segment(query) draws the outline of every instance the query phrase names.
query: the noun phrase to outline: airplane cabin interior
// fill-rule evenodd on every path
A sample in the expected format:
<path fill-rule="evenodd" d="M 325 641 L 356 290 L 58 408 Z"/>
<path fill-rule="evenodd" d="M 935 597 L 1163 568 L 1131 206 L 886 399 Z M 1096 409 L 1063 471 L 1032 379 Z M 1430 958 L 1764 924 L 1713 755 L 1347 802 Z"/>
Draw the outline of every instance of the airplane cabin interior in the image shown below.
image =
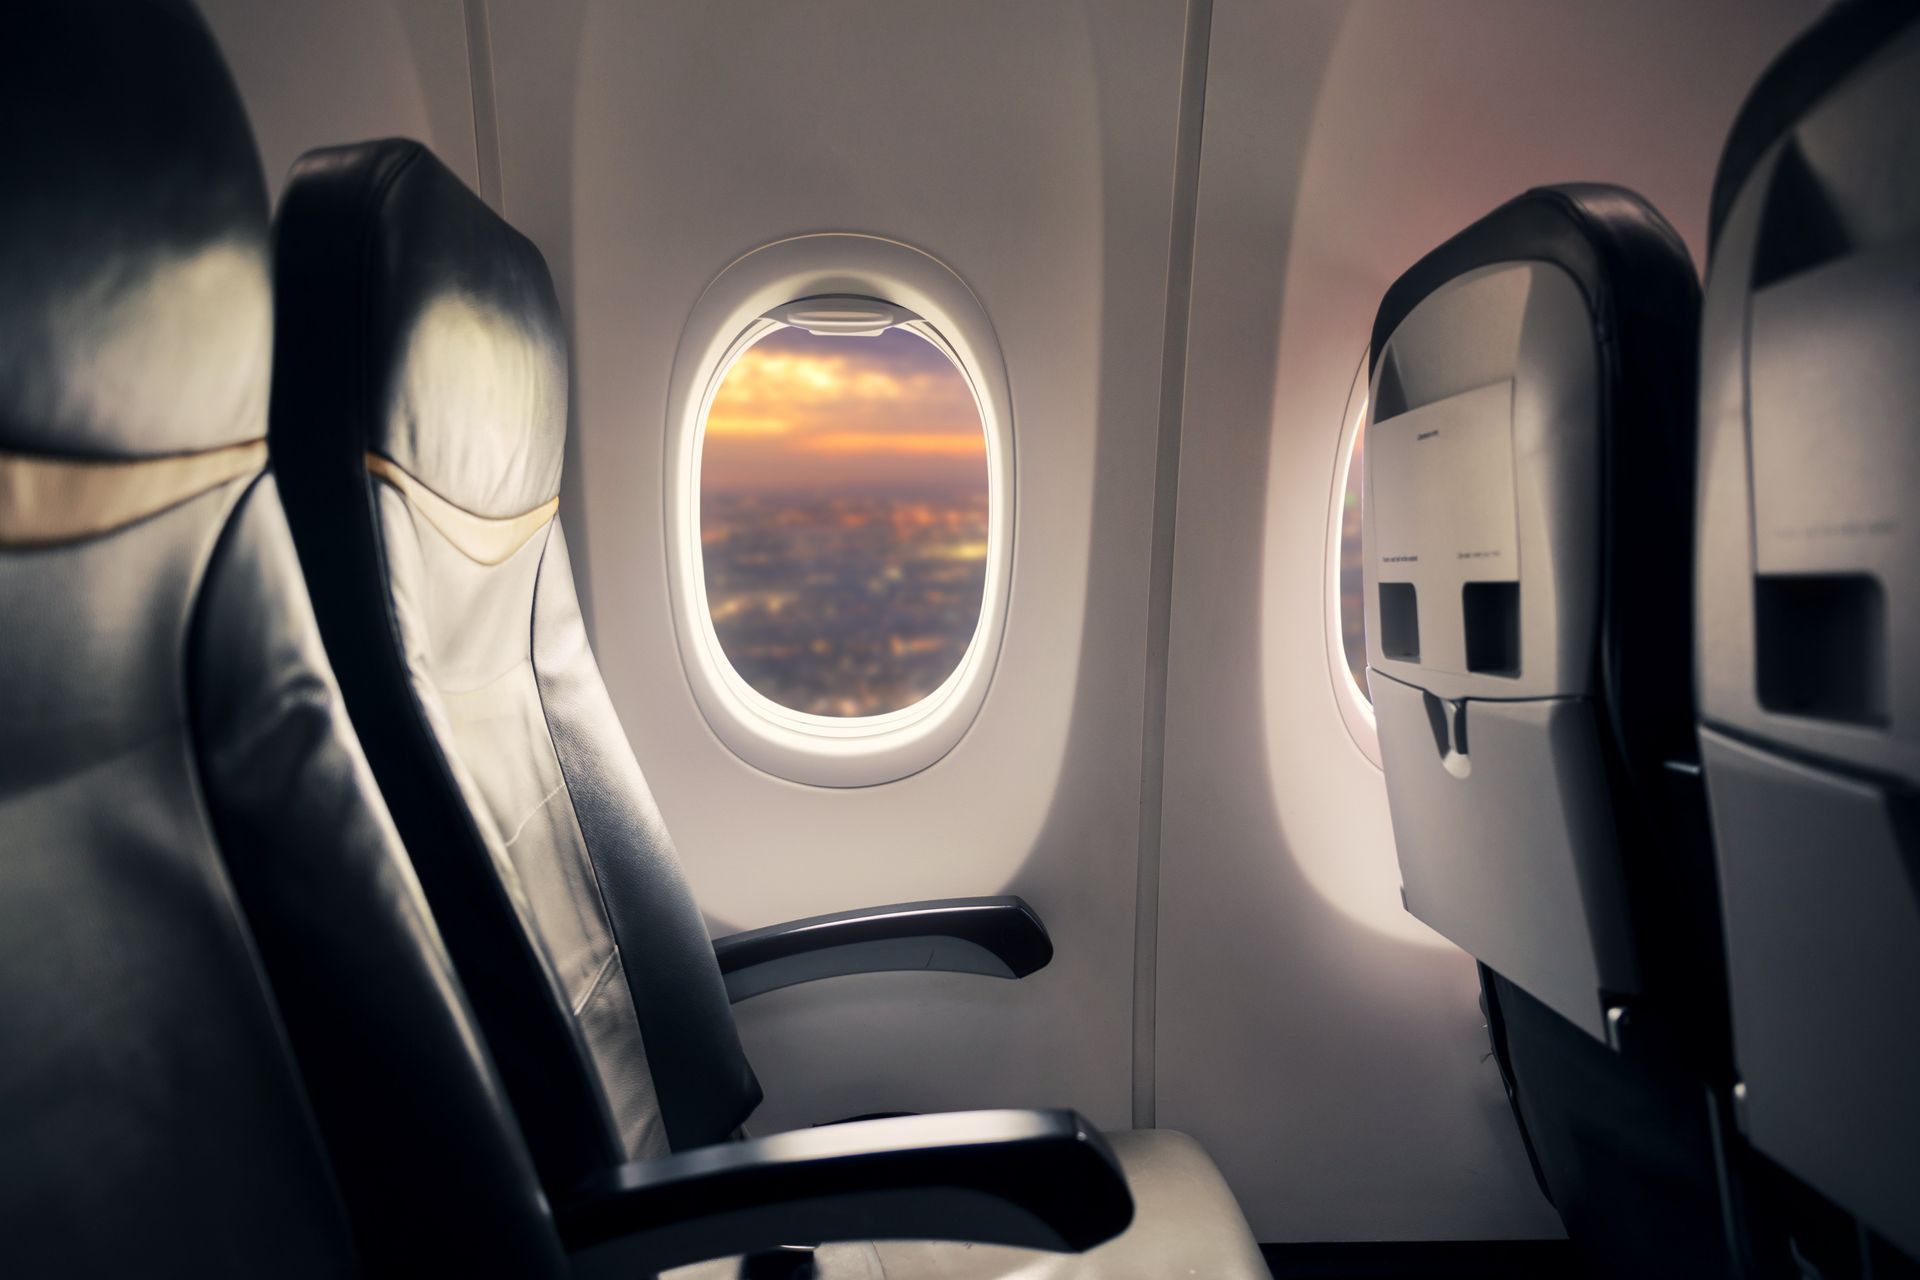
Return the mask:
<path fill-rule="evenodd" d="M 1920 1278 L 1920 662 L 1920 455 L 1920 4 L 1897 0 L 13 0 L 0 17 L 0 1252 L 5 1277 L 588 1277 L 624 1280 L 1104 1280 L 1529 1277 L 1892 1280 Z"/>

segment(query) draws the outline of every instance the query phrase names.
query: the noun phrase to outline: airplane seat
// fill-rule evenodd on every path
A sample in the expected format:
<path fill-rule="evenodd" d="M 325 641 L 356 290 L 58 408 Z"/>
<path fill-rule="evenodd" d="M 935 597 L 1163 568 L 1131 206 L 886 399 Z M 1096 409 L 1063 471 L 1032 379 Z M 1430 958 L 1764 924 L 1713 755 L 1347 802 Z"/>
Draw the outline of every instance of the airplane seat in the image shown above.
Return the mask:
<path fill-rule="evenodd" d="M 1721 1221 L 1708 1085 L 1724 1075 L 1724 1010 L 1711 862 L 1699 805 L 1689 669 L 1693 361 L 1699 290 L 1684 243 L 1654 208 L 1620 187 L 1573 185 L 1534 189 L 1500 207 L 1417 262 L 1385 293 L 1374 327 L 1363 522 L 1369 676 L 1407 909 L 1481 961 L 1497 1053 L 1543 1187 L 1599 1275 L 1688 1263 L 1691 1275 L 1727 1274 L 1733 1266 Z"/>
<path fill-rule="evenodd" d="M 421 146 L 397 143 L 316 151 L 298 163 L 277 215 L 280 344 L 271 431 L 289 514 L 323 634 L 373 766 L 548 1175 L 568 1181 L 609 1163 L 722 1142 L 740 1128 L 761 1095 L 734 1028 L 706 930 L 591 663 L 555 514 L 567 410 L 564 326 L 543 259 Z"/>
<path fill-rule="evenodd" d="M 539 251 L 495 215 L 418 143 L 393 140 L 315 151 L 297 163 L 278 214 L 275 251 L 280 341 L 270 435 L 300 556 L 345 698 L 495 1054 L 549 1190 L 563 1202 L 584 1177 L 644 1187 L 650 1166 L 704 1161 L 738 1132 L 761 1095 L 732 1021 L 730 1002 L 784 983 L 873 967 L 895 942 L 936 932 L 941 946 L 911 945 L 914 966 L 936 951 L 957 966 L 1016 978 L 1051 955 L 1036 917 L 1016 899 L 984 899 L 864 911 L 722 939 L 717 954 L 588 647 L 557 513 L 569 378 L 563 321 Z M 1197 1149 L 1173 1134 L 1116 1135 L 1132 1189 L 1063 1185 L 1095 1209 L 1116 1198 L 1135 1225 L 1098 1250 L 1048 1263 L 1062 1275 L 1163 1275 L 1170 1258 L 1210 1275 L 1266 1275 L 1233 1196 Z M 948 1274 L 957 1248 L 886 1247 L 884 1275 Z M 823 1252 L 821 1265 L 863 1266 L 857 1249 Z M 964 1138 L 961 1117 L 916 1118 Z"/>
<path fill-rule="evenodd" d="M 8 1275 L 322 1276 L 477 1272 L 490 1263 L 531 1277 L 564 1273 L 535 1177 L 453 986 L 452 973 L 350 729 L 322 650 L 276 493 L 265 441 L 272 330 L 266 188 L 245 116 L 212 38 L 186 3 L 29 0 L 11 8 L 0 52 L 0 151 L 9 167 L 0 212 L 0 831 L 0 1269 Z"/>
<path fill-rule="evenodd" d="M 1920 805 L 1920 669 L 1900 656 L 1920 653 L 1920 538 L 1912 517 L 1920 468 L 1920 377 L 1913 358 L 1920 314 L 1920 10 L 1909 4 L 1839 3 L 1768 69 L 1739 115 L 1717 173 L 1702 337 L 1696 655 L 1703 759 L 1725 906 L 1739 1128 L 1756 1151 L 1864 1225 L 1870 1251 L 1893 1248 L 1920 1259 Z"/>

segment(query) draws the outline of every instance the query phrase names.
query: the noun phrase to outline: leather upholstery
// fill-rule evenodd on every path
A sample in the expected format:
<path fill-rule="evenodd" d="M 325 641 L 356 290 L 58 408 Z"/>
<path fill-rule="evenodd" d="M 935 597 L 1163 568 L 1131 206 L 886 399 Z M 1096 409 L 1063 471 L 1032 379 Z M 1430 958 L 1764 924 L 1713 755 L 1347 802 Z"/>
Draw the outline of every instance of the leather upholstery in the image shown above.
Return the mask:
<path fill-rule="evenodd" d="M 1106 1136 L 1124 1171 L 1135 1202 L 1135 1218 L 1127 1230 L 1105 1244 L 1078 1255 L 946 1242 L 894 1241 L 824 1246 L 814 1255 L 818 1280 L 1162 1280 L 1168 1277 L 1194 1276 L 1217 1280 L 1267 1280 L 1270 1273 L 1248 1228 L 1233 1209 L 1232 1193 L 1197 1141 L 1171 1129 L 1114 1132 Z M 740 1261 L 729 1258 L 665 1272 L 660 1280 L 736 1280 Z"/>
<path fill-rule="evenodd" d="M 536 582 L 531 656 L 541 702 L 581 838 L 592 853 L 612 928 L 637 975 L 629 987 L 651 1047 L 655 1028 L 692 1035 L 694 1052 L 655 1052 L 649 1061 L 655 1086 L 667 1105 L 666 1120 L 676 1150 L 737 1129 L 761 1094 L 738 1043 L 730 1008 L 704 922 L 687 895 L 672 840 L 622 729 L 591 652 L 577 597 L 563 530 L 554 523 Z M 713 1016 L 716 1006 L 725 1016 L 721 1025 L 687 1026 L 695 1015 Z"/>
<path fill-rule="evenodd" d="M 265 257 L 264 190 L 259 161 L 220 56 L 185 0 L 124 5 L 81 0 L 69 5 L 30 3 L 8 6 L 0 139 L 10 170 L 0 210 L 0 279 L 5 281 L 7 339 L 0 450 L 86 457 L 141 457 L 197 451 L 257 438 L 264 409 L 272 334 Z M 163 375 L 169 396 L 137 395 Z"/>
<path fill-rule="evenodd" d="M 0 1274 L 21 1275 L 337 1276 L 507 1269 L 531 1276 L 562 1274 L 539 1189 L 345 715 L 323 655 L 274 488 L 256 444 L 244 461 L 119 517 L 49 538 L 0 544 Z M 0 227 L 0 449 L 56 467 L 206 452 L 262 439 L 270 339 L 264 184 L 235 92 L 200 21 L 185 4 L 34 0 L 11 7 L 0 53 L 0 131 L 10 167 Z M 143 483 L 141 467 L 103 467 L 103 492 Z"/>
<path fill-rule="evenodd" d="M 108 532 L 161 512 L 231 481 L 258 472 L 267 461 L 264 440 L 254 440 L 203 451 L 155 458 L 110 459 L 0 453 L 0 545 L 11 547 L 51 546 Z"/>
<path fill-rule="evenodd" d="M 238 481 L 125 532 L 60 548 L 0 552 L 0 605 L 7 618 L 0 692 L 0 982 L 0 1044 L 0 1150 L 0 1270 L 22 1275 L 135 1273 L 152 1266 L 174 1274 L 247 1275 L 288 1251 L 288 1274 L 340 1274 L 352 1268 L 354 1251 L 318 1138 L 206 813 L 196 799 L 196 751 L 187 726 L 185 623 L 204 565 L 243 483 Z"/>
<path fill-rule="evenodd" d="M 314 1112 L 373 1269 L 411 1275 L 484 1266 L 526 1275 L 553 1274 L 561 1265 L 538 1182 L 413 872 L 345 715 L 302 584 L 295 553 L 270 475 L 257 483 L 230 520 L 208 564 L 191 630 L 188 676 L 203 802 L 281 1007 L 286 1034 L 303 1071 Z"/>
<path fill-rule="evenodd" d="M 327 150 L 302 158 L 294 178 L 303 184 L 347 180 L 364 165 L 386 181 L 364 209 L 372 219 L 364 302 L 367 324 L 365 449 L 393 461 L 451 504 L 485 518 L 515 516 L 558 495 L 567 412 L 567 368 L 564 327 L 548 270 L 537 252 L 416 144 L 390 143 Z"/>
<path fill-rule="evenodd" d="M 539 516 L 557 498 L 566 416 L 566 356 L 559 312 L 541 256 L 416 143 L 391 141 L 314 152 L 297 165 L 280 210 L 276 251 L 282 355 L 275 377 L 272 440 L 302 561 L 351 713 L 448 940 L 550 1188 L 617 1161 L 724 1140 L 759 1101 L 704 927 L 585 644 L 557 522 Z"/>

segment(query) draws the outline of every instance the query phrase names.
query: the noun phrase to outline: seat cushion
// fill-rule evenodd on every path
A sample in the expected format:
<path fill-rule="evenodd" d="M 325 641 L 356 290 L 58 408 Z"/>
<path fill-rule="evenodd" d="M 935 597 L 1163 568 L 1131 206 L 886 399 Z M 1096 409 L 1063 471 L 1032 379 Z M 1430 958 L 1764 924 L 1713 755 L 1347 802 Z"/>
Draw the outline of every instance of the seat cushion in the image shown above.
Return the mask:
<path fill-rule="evenodd" d="M 1120 1237 L 1080 1255 L 951 1242 L 895 1241 L 824 1246 L 814 1255 L 818 1280 L 1166 1280 L 1170 1277 L 1194 1276 L 1228 1280 L 1267 1280 L 1270 1274 L 1230 1188 L 1200 1145 L 1188 1135 L 1168 1130 L 1137 1130 L 1105 1135 L 1127 1176 L 1136 1207 L 1134 1222 Z M 741 1273 L 739 1259 L 724 1259 L 666 1272 L 661 1280 L 732 1280 Z"/>

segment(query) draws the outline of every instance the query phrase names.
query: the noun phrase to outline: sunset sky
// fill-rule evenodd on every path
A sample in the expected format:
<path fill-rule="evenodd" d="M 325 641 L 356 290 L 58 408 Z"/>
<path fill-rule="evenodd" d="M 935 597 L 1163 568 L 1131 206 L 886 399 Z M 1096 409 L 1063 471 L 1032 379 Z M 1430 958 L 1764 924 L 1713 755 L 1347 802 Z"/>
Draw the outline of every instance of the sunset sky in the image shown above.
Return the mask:
<path fill-rule="evenodd" d="M 818 337 L 793 327 L 771 332 L 737 358 L 718 389 L 707 422 L 702 464 L 702 488 L 709 493 L 745 490 L 986 486 L 985 443 L 977 409 L 963 376 L 942 352 L 915 334 L 895 329 L 876 337 Z"/>

